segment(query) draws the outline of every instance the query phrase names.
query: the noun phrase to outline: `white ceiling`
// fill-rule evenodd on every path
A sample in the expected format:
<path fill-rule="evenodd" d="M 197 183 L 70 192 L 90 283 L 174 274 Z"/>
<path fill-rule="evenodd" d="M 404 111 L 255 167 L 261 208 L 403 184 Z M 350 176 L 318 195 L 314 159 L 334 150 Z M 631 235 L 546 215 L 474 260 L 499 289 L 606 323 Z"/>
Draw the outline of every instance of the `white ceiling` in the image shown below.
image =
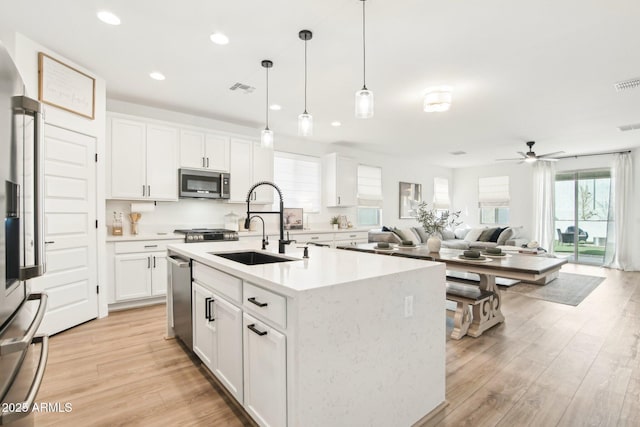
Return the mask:
<path fill-rule="evenodd" d="M 615 82 L 640 76 L 640 2 L 633 0 L 572 0 L 502 1 L 368 0 L 367 5 L 367 86 L 375 93 L 375 117 L 365 120 L 354 118 L 354 92 L 362 87 L 361 2 L 357 0 L 112 0 L 0 1 L 0 27 L 19 32 L 91 70 L 106 80 L 108 97 L 210 117 L 255 127 L 257 136 L 264 125 L 265 77 L 259 61 L 266 58 L 275 61 L 270 76 L 270 100 L 283 106 L 282 112 L 271 112 L 271 127 L 277 135 L 295 135 L 297 115 L 303 111 L 303 43 L 297 36 L 299 29 L 312 29 L 315 38 L 308 42 L 309 68 L 308 109 L 315 119 L 314 141 L 352 145 L 383 153 L 410 152 L 425 159 L 425 163 L 454 167 L 492 163 L 494 158 L 514 157 L 516 151 L 526 151 L 525 140 L 536 140 L 537 154 L 563 150 L 569 155 L 640 147 L 640 131 L 620 132 L 615 127 L 640 122 L 640 88 L 618 93 L 612 88 Z M 421 108 L 425 88 L 444 84 L 453 87 L 453 107 L 447 113 L 424 113 Z M 108 9 L 119 16 L 123 23 L 116 28 L 96 20 L 97 10 Z M 213 31 L 225 32 L 231 40 L 227 46 L 214 45 L 208 38 Z M 228 90 L 237 81 L 257 87 L 251 95 L 241 94 Z M 148 78 L 150 71 L 164 72 L 167 80 L 160 82 Z M 452 156 L 450 151 L 465 150 L 468 155 Z M 334 119 L 343 122 L 340 128 L 329 126 Z"/>

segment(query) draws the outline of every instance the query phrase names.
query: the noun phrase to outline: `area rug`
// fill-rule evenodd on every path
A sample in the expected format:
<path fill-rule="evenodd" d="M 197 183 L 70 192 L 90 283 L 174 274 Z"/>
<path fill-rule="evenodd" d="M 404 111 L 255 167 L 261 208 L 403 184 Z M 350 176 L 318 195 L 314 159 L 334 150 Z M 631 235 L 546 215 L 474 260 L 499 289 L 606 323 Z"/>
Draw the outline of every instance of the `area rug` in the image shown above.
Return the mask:
<path fill-rule="evenodd" d="M 566 273 L 560 272 L 558 278 L 545 285 L 539 285 L 524 283 L 520 283 L 510 287 L 499 287 L 504 293 L 518 293 L 525 296 L 568 305 L 577 306 L 606 278 Z"/>

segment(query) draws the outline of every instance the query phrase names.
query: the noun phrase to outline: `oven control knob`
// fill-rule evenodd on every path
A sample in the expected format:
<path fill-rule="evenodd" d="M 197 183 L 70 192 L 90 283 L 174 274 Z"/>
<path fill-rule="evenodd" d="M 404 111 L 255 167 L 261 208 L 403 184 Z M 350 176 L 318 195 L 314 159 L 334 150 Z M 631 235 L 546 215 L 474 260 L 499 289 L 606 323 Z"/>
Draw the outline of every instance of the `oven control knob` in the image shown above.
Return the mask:
<path fill-rule="evenodd" d="M 204 241 L 204 236 L 202 235 L 198 235 L 198 240 L 202 241 L 203 239 Z"/>
<path fill-rule="evenodd" d="M 186 240 L 189 241 L 193 241 L 194 236 L 190 235 L 187 235 Z"/>

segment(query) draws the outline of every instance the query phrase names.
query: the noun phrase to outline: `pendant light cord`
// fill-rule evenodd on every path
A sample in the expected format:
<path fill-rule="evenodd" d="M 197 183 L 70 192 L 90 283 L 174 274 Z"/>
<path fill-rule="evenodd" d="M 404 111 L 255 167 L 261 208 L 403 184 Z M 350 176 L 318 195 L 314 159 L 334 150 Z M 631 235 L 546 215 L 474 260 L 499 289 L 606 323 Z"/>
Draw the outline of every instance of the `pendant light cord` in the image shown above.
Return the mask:
<path fill-rule="evenodd" d="M 305 68 L 304 89 L 304 94 L 305 92 L 304 99 L 304 114 L 308 114 L 307 111 L 307 40 L 304 41 L 305 55 Z"/>
<path fill-rule="evenodd" d="M 361 0 L 363 5 L 362 13 L 363 19 L 362 31 L 363 37 L 363 89 L 366 90 L 366 50 L 365 27 L 366 23 L 365 16 L 365 8 L 366 0 Z"/>
<path fill-rule="evenodd" d="M 266 129 L 269 129 L 268 122 L 269 124 L 269 79 L 268 77 L 269 69 L 267 66 L 266 71 Z"/>

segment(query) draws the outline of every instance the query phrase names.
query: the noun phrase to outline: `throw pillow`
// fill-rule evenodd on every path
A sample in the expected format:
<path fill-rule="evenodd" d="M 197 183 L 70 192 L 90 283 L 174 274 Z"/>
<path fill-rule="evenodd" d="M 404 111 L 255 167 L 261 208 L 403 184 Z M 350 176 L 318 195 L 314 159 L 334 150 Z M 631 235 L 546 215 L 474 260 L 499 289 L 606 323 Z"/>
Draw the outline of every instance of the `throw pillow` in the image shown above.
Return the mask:
<path fill-rule="evenodd" d="M 428 241 L 429 236 L 425 231 L 423 227 L 419 226 L 420 227 L 414 227 L 413 229 L 416 234 L 420 237 L 422 243 L 426 243 L 427 239 Z"/>
<path fill-rule="evenodd" d="M 412 241 L 413 244 L 418 245 L 422 242 L 420 236 L 410 227 L 401 229 L 400 230 L 405 237 L 401 239 L 404 240 L 408 240 Z"/>
<path fill-rule="evenodd" d="M 496 228 L 486 228 L 481 234 L 478 239 L 478 241 L 487 242 L 488 242 L 491 237 L 495 232 L 498 229 Z"/>
<path fill-rule="evenodd" d="M 497 242 L 500 235 L 507 227 L 501 228 L 499 226 L 491 236 L 489 240 L 489 242 Z"/>
<path fill-rule="evenodd" d="M 385 226 L 383 226 L 382 229 L 383 232 L 393 232 L 393 229 Z"/>
<path fill-rule="evenodd" d="M 470 229 L 468 226 L 458 227 L 454 232 L 456 240 L 457 239 L 465 239 L 466 236 Z"/>
<path fill-rule="evenodd" d="M 482 233 L 486 228 L 487 227 L 478 227 L 476 228 L 472 228 L 466 235 L 464 239 L 465 241 L 470 242 L 476 242 Z"/>
<path fill-rule="evenodd" d="M 446 229 L 443 229 L 441 235 L 442 233 L 442 240 L 451 240 L 455 239 L 455 235 L 454 231 Z"/>
<path fill-rule="evenodd" d="M 497 246 L 500 246 L 505 245 L 506 241 L 512 238 L 513 234 L 513 229 L 509 227 L 507 228 L 501 232 L 497 240 Z"/>

